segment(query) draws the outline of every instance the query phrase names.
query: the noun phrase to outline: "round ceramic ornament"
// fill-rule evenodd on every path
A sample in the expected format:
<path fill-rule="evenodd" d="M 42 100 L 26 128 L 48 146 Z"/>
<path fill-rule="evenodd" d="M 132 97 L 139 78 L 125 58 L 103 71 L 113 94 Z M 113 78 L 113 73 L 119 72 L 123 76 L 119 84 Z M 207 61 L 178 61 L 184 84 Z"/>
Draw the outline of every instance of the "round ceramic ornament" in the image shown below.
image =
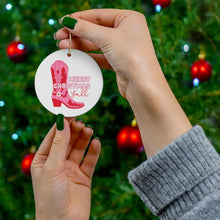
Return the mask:
<path fill-rule="evenodd" d="M 103 87 L 103 79 L 101 71 L 97 63 L 87 54 L 81 51 L 75 49 L 71 49 L 71 54 L 68 49 L 63 49 L 52 53 L 43 60 L 37 70 L 35 77 L 35 88 L 37 96 L 39 100 L 44 107 L 51 112 L 55 114 L 62 114 L 66 117 L 72 117 L 81 115 L 93 108 L 98 101 L 101 95 Z"/>

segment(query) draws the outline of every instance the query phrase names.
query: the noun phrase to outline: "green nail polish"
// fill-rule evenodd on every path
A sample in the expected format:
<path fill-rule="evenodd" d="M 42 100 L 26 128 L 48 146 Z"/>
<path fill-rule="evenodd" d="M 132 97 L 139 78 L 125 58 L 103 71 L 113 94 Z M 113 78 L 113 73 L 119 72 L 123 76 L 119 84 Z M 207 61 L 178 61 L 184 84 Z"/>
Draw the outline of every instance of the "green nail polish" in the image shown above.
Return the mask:
<path fill-rule="evenodd" d="M 79 118 L 76 118 L 75 121 L 79 121 L 83 123 L 85 122 L 81 119 Z"/>
<path fill-rule="evenodd" d="M 56 38 L 56 33 L 54 33 L 53 36 L 54 40 L 58 40 Z"/>
<path fill-rule="evenodd" d="M 93 126 L 88 124 L 88 125 L 85 126 L 88 127 L 92 129 L 93 131 Z"/>
<path fill-rule="evenodd" d="M 57 123 L 56 121 L 57 126 L 57 130 L 63 130 L 64 128 L 64 116 L 62 114 L 58 114 L 57 119 Z"/>
<path fill-rule="evenodd" d="M 63 25 L 68 28 L 70 29 L 74 29 L 75 26 L 77 22 L 77 20 L 70 17 L 64 17 L 62 21 L 62 25 Z"/>
<path fill-rule="evenodd" d="M 96 139 L 100 141 L 100 138 L 96 136 L 97 137 L 92 138 L 95 139 Z"/>

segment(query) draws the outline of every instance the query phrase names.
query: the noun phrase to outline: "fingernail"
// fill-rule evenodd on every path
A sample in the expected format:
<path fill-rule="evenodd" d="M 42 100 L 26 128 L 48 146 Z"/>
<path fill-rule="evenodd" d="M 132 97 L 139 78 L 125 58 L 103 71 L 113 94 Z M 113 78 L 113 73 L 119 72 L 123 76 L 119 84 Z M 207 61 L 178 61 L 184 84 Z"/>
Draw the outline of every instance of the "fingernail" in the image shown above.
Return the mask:
<path fill-rule="evenodd" d="M 62 25 L 62 19 L 60 17 L 58 20 L 58 23 Z"/>
<path fill-rule="evenodd" d="M 63 25 L 68 28 L 70 29 L 74 29 L 75 26 L 77 22 L 77 20 L 70 17 L 64 17 L 62 21 L 62 25 Z"/>
<path fill-rule="evenodd" d="M 56 38 L 56 33 L 54 33 L 53 36 L 54 40 L 58 40 Z"/>
<path fill-rule="evenodd" d="M 85 122 L 81 119 L 76 118 L 75 121 L 79 121 L 83 123 Z"/>
<path fill-rule="evenodd" d="M 92 129 L 93 131 L 93 126 L 88 124 L 88 125 L 85 126 L 88 127 Z"/>
<path fill-rule="evenodd" d="M 59 47 L 59 41 L 57 41 L 56 44 L 57 47 Z"/>
<path fill-rule="evenodd" d="M 57 119 L 57 123 L 56 121 L 57 126 L 57 130 L 63 130 L 64 128 L 64 116 L 62 114 L 58 114 Z"/>
<path fill-rule="evenodd" d="M 100 141 L 100 138 L 96 136 L 97 137 L 92 138 L 95 139 L 96 139 Z"/>

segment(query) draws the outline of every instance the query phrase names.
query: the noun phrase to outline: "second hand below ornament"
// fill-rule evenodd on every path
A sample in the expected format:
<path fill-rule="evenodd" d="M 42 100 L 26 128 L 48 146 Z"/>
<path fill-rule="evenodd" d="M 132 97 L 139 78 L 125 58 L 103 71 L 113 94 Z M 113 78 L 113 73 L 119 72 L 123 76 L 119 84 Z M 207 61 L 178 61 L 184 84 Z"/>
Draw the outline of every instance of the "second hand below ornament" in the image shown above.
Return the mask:
<path fill-rule="evenodd" d="M 54 52 L 48 56 L 42 61 L 37 70 L 35 77 L 35 90 L 38 98 L 41 103 L 46 109 L 55 114 L 62 114 L 66 117 L 73 117 L 81 115 L 87 112 L 95 106 L 99 99 L 101 95 L 103 87 L 103 79 L 101 71 L 97 63 L 87 54 L 79 50 L 73 49 L 68 49 L 59 50 Z M 70 46 L 71 44 L 71 35 L 70 37 Z"/>

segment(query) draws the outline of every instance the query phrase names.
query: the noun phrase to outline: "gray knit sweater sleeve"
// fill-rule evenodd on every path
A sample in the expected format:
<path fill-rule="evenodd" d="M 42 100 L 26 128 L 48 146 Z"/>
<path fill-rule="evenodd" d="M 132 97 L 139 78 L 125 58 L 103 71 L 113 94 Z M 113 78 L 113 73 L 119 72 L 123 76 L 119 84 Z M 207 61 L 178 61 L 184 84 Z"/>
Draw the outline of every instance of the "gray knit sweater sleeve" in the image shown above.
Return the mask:
<path fill-rule="evenodd" d="M 130 182 L 137 193 L 152 213 L 159 216 L 163 220 L 167 219 L 172 220 L 177 219 L 186 220 L 220 220 L 220 158 L 218 154 L 210 143 L 205 135 L 203 129 L 197 125 L 190 130 L 172 142 L 162 150 L 151 158 L 142 163 L 140 166 L 130 172 L 128 176 Z"/>

